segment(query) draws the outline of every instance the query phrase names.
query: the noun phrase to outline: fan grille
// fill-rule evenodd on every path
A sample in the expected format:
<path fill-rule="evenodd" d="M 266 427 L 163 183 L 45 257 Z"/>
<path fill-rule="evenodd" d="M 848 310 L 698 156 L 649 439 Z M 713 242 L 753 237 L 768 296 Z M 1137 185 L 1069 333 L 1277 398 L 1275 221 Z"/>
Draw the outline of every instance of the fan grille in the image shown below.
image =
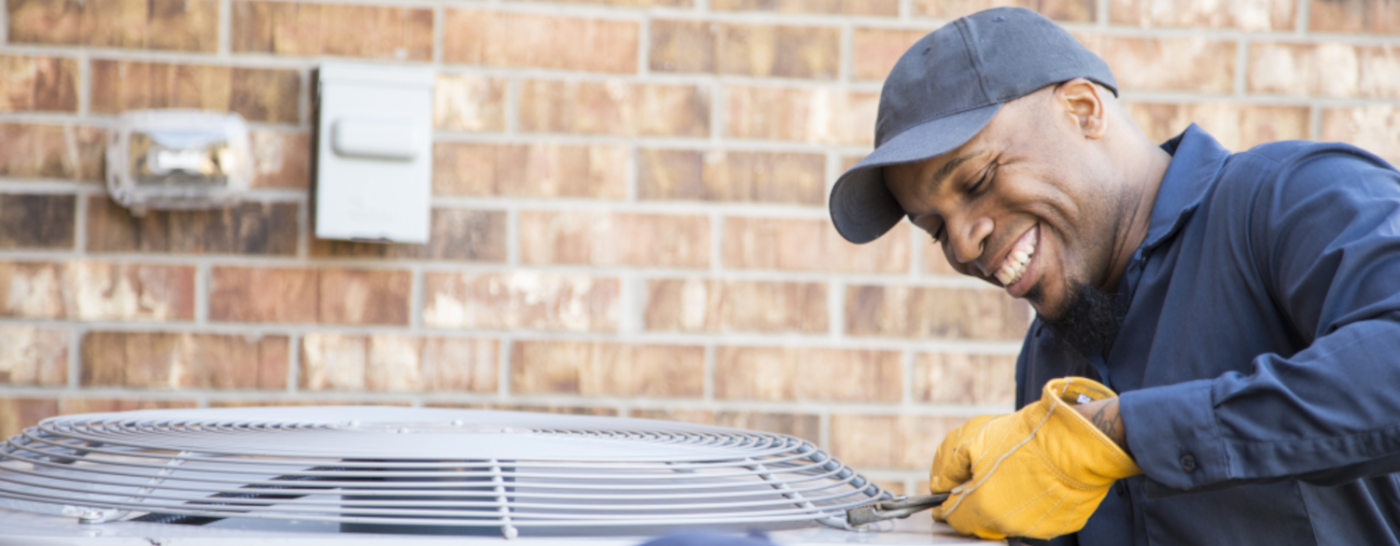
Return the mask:
<path fill-rule="evenodd" d="M 347 531 L 517 534 L 542 529 L 554 534 L 579 529 L 626 532 L 638 526 L 657 529 L 713 525 L 760 527 L 788 522 L 819 522 L 844 528 L 845 509 L 890 495 L 807 441 L 779 434 L 645 420 L 463 410 L 343 407 L 149 411 L 53 417 L 9 439 L 0 450 L 0 497 L 45 504 L 92 523 L 127 519 L 199 525 L 232 517 L 337 522 Z"/>

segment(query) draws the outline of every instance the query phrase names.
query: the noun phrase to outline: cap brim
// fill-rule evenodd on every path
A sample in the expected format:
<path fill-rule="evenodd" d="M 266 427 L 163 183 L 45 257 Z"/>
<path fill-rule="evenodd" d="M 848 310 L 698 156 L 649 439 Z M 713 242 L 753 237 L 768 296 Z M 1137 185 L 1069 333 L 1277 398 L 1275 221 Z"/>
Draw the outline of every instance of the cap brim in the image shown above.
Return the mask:
<path fill-rule="evenodd" d="M 983 129 L 1001 108 L 1002 102 L 926 122 L 893 137 L 841 176 L 833 187 L 829 200 L 829 210 L 837 231 L 849 242 L 860 244 L 872 241 L 892 229 L 906 214 L 885 185 L 882 167 L 925 160 L 945 153 L 961 146 Z"/>

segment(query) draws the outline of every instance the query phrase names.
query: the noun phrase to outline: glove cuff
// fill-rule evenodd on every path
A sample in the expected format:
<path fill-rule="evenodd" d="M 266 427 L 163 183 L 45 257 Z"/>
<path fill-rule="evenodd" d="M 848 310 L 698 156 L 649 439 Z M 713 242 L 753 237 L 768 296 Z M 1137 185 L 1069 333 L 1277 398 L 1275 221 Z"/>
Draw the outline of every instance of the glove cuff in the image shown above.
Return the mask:
<path fill-rule="evenodd" d="M 1078 455 L 1087 458 L 1079 463 L 1105 480 L 1104 486 L 1115 480 L 1142 474 L 1141 470 L 1132 457 L 1102 431 L 1071 406 L 1117 397 L 1117 393 L 1100 383 L 1081 377 L 1066 377 L 1052 380 L 1045 385 L 1041 400 L 1053 405 L 1051 420 L 1057 426 L 1066 427 L 1074 437 L 1081 439 L 1083 451 Z"/>

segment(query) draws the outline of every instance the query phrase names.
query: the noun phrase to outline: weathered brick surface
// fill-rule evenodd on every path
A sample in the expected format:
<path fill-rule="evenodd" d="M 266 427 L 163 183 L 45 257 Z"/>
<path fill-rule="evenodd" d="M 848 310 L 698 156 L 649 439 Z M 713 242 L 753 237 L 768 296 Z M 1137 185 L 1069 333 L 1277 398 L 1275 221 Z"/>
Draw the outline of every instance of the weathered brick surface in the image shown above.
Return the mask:
<path fill-rule="evenodd" d="M 505 130 L 506 91 L 508 82 L 504 79 L 467 74 L 439 74 L 434 85 L 434 126 L 441 130 L 487 132 L 498 132 Z"/>
<path fill-rule="evenodd" d="M 407 325 L 409 321 L 409 297 L 411 289 L 411 275 L 408 271 L 376 270 L 322 269 L 319 276 L 319 317 L 322 322 L 337 324 L 358 324 Z"/>
<path fill-rule="evenodd" d="M 821 205 L 825 198 L 825 158 L 819 154 L 772 152 L 708 151 L 661 149 L 643 149 L 638 151 L 638 194 L 642 199 L 756 202 Z"/>
<path fill-rule="evenodd" d="M 883 81 L 898 60 L 912 45 L 930 32 L 923 30 L 913 30 L 878 28 L 856 28 L 853 35 L 852 49 L 852 77 L 859 80 L 878 80 Z"/>
<path fill-rule="evenodd" d="M 913 365 L 911 383 L 913 396 L 916 401 L 939 404 L 994 405 L 1011 408 L 1015 401 L 1015 376 L 1016 356 L 951 353 L 925 353 L 918 356 Z"/>
<path fill-rule="evenodd" d="M 718 11 L 760 11 L 784 13 L 806 13 L 844 15 L 894 16 L 899 14 L 899 0 L 711 0 L 711 9 Z"/>
<path fill-rule="evenodd" d="M 1125 90 L 1154 91 L 1186 91 L 1211 94 L 1228 94 L 1234 90 L 1234 72 L 1244 67 L 1236 67 L 1236 42 L 1199 37 L 1177 38 L 1138 38 L 1091 34 L 1076 35 L 1084 45 L 1104 59 L 1113 71 L 1118 84 Z"/>
<path fill-rule="evenodd" d="M 160 409 L 176 409 L 195 408 L 198 404 L 196 400 L 146 399 L 102 398 L 88 398 L 66 397 L 59 399 L 59 414 L 64 415 Z"/>
<path fill-rule="evenodd" d="M 1304 44 L 1274 43 L 1253 43 L 1250 48 L 1250 70 L 1248 74 L 1248 90 L 1256 93 L 1304 96 L 1386 98 L 1400 98 L 1400 46 L 1356 46 L 1338 43 Z"/>
<path fill-rule="evenodd" d="M 1344 141 L 1352 143 L 1376 154 L 1394 164 L 1400 164 L 1400 107 L 1387 105 L 1379 105 L 1351 108 L 1330 108 L 1324 110 L 1320 137 L 1324 141 Z"/>
<path fill-rule="evenodd" d="M 106 196 L 101 194 L 88 197 L 87 226 L 87 250 L 94 252 L 139 252 L 193 254 L 239 254 L 277 256 L 290 256 L 296 253 L 298 207 L 296 203 L 246 201 L 228 208 L 184 211 L 148 211 L 144 216 L 136 217 Z"/>
<path fill-rule="evenodd" d="M 832 415 L 831 420 L 831 454 L 843 462 L 857 467 L 926 470 L 945 435 L 964 422 L 968 418 L 909 415 Z"/>
<path fill-rule="evenodd" d="M 0 177 L 27 178 L 40 178 L 89 181 L 103 179 L 106 133 L 102 129 L 81 126 L 9 123 L 0 123 L 0 142 L 5 143 L 0 148 Z"/>
<path fill-rule="evenodd" d="M 1308 138 L 1311 117 L 1307 106 L 1269 106 L 1232 103 L 1203 103 L 1181 104 L 1159 103 L 1131 103 L 1126 105 L 1127 110 L 1152 141 L 1163 142 L 1181 133 L 1193 122 L 1198 124 L 1228 149 L 1245 150 L 1260 144 L 1282 140 Z"/>
<path fill-rule="evenodd" d="M 216 267 L 211 271 L 210 316 L 212 320 L 240 322 L 260 322 L 407 325 L 408 321 L 409 294 L 411 279 L 409 272 L 389 270 L 260 268 Z"/>
<path fill-rule="evenodd" d="M 92 95 L 92 110 L 97 113 L 116 114 L 126 110 L 158 108 L 189 108 L 237 112 L 251 121 L 295 123 L 299 120 L 299 95 L 302 91 L 300 75 L 294 70 L 107 60 L 97 59 L 92 61 L 91 88 L 103 90 Z"/>
<path fill-rule="evenodd" d="M 524 13 L 508 13 L 470 9 L 450 9 L 445 12 L 443 57 L 446 62 L 509 67 L 529 67 L 615 73 L 636 73 L 640 27 L 635 21 L 578 18 Z"/>
<path fill-rule="evenodd" d="M 926 274 L 955 276 L 962 275 L 952 268 L 941 245 L 933 241 L 931 235 L 920 229 L 910 227 L 911 232 L 922 241 L 923 246 L 921 250 L 922 254 L 921 272 Z"/>
<path fill-rule="evenodd" d="M 74 245 L 76 199 L 74 195 L 52 194 L 0 194 L 0 249 L 72 249 Z"/>
<path fill-rule="evenodd" d="M 1090 22 L 1096 19 L 1096 0 L 915 0 L 913 8 L 915 14 L 945 20 L 951 20 L 993 7 L 1006 6 L 1014 6 L 1032 9 L 1054 20 L 1070 22 Z"/>
<path fill-rule="evenodd" d="M 65 267 L 62 263 L 26 262 L 0 262 L 0 316 L 33 319 L 59 319 L 68 317 L 68 306 L 65 301 L 66 283 L 64 272 Z"/>
<path fill-rule="evenodd" d="M 285 388 L 289 357 L 288 340 L 285 336 L 269 335 L 254 337 L 239 335 L 152 332 L 111 332 L 97 331 L 83 335 L 80 352 L 81 382 L 83 386 L 171 390 L 194 388 L 278 390 Z"/>
<path fill-rule="evenodd" d="M 529 271 L 486 274 L 431 272 L 424 275 L 424 297 L 423 324 L 431 328 L 527 329 L 585 331 L 611 331 L 617 329 L 621 311 L 619 304 L 620 286 L 617 279 L 549 274 Z"/>
<path fill-rule="evenodd" d="M 40 0 L 12 0 L 7 3 L 9 18 L 9 41 L 16 43 L 32 43 L 102 47 L 214 52 L 217 48 L 219 0 L 104 0 L 92 2 Z"/>
<path fill-rule="evenodd" d="M 58 401 L 54 399 L 15 397 L 0 397 L 0 436 L 7 439 L 28 427 L 34 426 L 43 419 L 58 415 Z"/>
<path fill-rule="evenodd" d="M 708 410 L 676 409 L 645 409 L 633 408 L 628 413 L 628 418 L 662 420 L 705 425 L 715 425 L 715 412 Z"/>
<path fill-rule="evenodd" d="M 59 111 L 72 112 L 77 110 L 77 93 L 78 63 L 72 58 L 11 55 L 0 55 L 0 112 L 41 111 Z"/>
<path fill-rule="evenodd" d="M 138 320 L 165 321 L 190 320 L 194 318 L 194 267 L 119 263 L 73 262 L 65 266 L 69 318 L 80 320 Z"/>
<path fill-rule="evenodd" d="M 1395 0 L 1309 0 L 1309 30 L 1320 32 L 1371 33 L 1383 33 L 1392 34 L 1400 32 L 1400 3 Z"/>
<path fill-rule="evenodd" d="M 716 416 L 715 425 L 764 431 L 785 434 L 808 440 L 815 443 L 820 441 L 820 416 L 812 414 L 799 414 L 769 413 L 734 411 L 721 411 Z"/>
<path fill-rule="evenodd" d="M 721 347 L 716 351 L 715 396 L 722 399 L 862 402 L 898 402 L 902 395 L 903 385 L 899 353 L 891 351 L 828 349 L 815 348 Z"/>
<path fill-rule="evenodd" d="M 433 189 L 436 195 L 474 196 L 537 197 L 543 198 L 562 197 L 621 199 L 627 196 L 627 149 L 619 146 L 550 144 L 546 143 L 512 144 L 439 142 L 434 145 Z"/>
<path fill-rule="evenodd" d="M 909 270 L 909 227 L 903 223 L 875 242 L 863 245 L 854 245 L 843 240 L 828 220 L 787 219 L 747 217 L 727 217 L 724 224 L 722 247 L 722 260 L 726 267 L 749 269 L 799 270 L 866 273 L 903 273 Z"/>
<path fill-rule="evenodd" d="M 15 325 L 0 325 L 0 340 L 4 341 L 0 346 L 0 384 L 47 386 L 66 386 L 68 375 L 69 343 L 71 333 L 68 329 Z"/>
<path fill-rule="evenodd" d="M 231 42 L 233 51 L 238 52 L 309 56 L 325 55 L 425 61 L 432 59 L 433 15 L 431 9 L 306 2 L 272 2 L 233 0 Z"/>
<path fill-rule="evenodd" d="M 251 130 L 250 134 L 251 154 L 253 158 L 253 176 L 251 184 L 253 188 L 271 188 L 308 189 L 311 185 L 311 137 L 308 132 L 300 131 L 293 132 L 264 130 Z"/>
<path fill-rule="evenodd" d="M 309 248 L 311 257 L 416 259 L 459 261 L 502 262 L 506 257 L 506 213 L 502 211 L 437 208 L 431 211 L 429 241 L 425 244 L 383 243 L 366 243 L 320 239 L 312 239 Z"/>
<path fill-rule="evenodd" d="M 314 391 L 329 390 L 363 390 L 396 392 L 445 391 L 491 392 L 498 388 L 498 344 L 495 340 L 451 338 L 427 338 L 398 335 L 357 336 L 320 333 L 313 333 L 302 337 L 302 361 L 301 388 Z"/>
<path fill-rule="evenodd" d="M 989 340 L 1019 340 L 1023 338 L 1031 316 L 1030 306 L 1023 300 L 1013 300 L 1002 290 L 930 287 L 853 285 L 847 287 L 845 325 L 850 335 L 863 336 Z"/>
<path fill-rule="evenodd" d="M 781 332 L 824 333 L 830 328 L 827 313 L 827 285 L 820 283 L 775 282 L 662 279 L 648 281 L 644 324 L 650 330 L 697 332 Z"/>
<path fill-rule="evenodd" d="M 726 136 L 747 139 L 782 140 L 832 144 L 872 145 L 878 98 L 878 93 L 846 92 L 832 89 L 796 88 L 730 85 L 725 88 L 728 111 L 724 130 Z"/>
<path fill-rule="evenodd" d="M 1296 29 L 1297 19 L 1296 15 L 1298 1 L 1294 0 L 1270 0 L 1220 3 L 1212 0 L 1111 0 L 1108 11 L 1112 23 L 1146 28 L 1155 27 L 1186 27 L 1231 28 L 1252 31 L 1289 31 Z"/>
<path fill-rule="evenodd" d="M 511 392 L 523 394 L 570 394 L 586 396 L 625 396 L 698 398 L 703 394 L 705 367 L 704 347 L 695 346 L 643 345 L 608 343 L 553 341 L 518 341 L 513 348 L 511 358 Z"/>
<path fill-rule="evenodd" d="M 763 77 L 834 79 L 839 72 L 840 29 L 833 27 L 809 27 L 656 20 L 651 25 L 650 70 L 662 72 L 694 72 Z"/>
<path fill-rule="evenodd" d="M 529 132 L 702 137 L 710 134 L 710 97 L 707 88 L 690 86 L 628 83 L 621 81 L 564 81 L 528 80 L 523 83 L 520 98 L 520 122 L 522 130 Z"/>
<path fill-rule="evenodd" d="M 686 267 L 708 267 L 710 255 L 710 223 L 707 217 L 699 216 L 553 211 L 522 211 L 519 221 L 521 261 L 532 264 L 569 264 Z"/>

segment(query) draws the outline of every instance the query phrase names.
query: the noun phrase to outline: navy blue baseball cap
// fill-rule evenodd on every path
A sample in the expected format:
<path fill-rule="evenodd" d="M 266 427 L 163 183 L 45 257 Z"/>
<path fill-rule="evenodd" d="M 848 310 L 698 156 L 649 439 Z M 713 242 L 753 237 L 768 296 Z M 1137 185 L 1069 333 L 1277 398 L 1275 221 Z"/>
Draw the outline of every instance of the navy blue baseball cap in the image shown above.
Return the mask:
<path fill-rule="evenodd" d="M 1104 86 L 1117 94 L 1117 84 L 1107 64 L 1055 23 L 1031 10 L 1008 7 L 985 10 L 956 20 L 918 40 L 897 62 L 882 87 L 875 131 L 875 150 L 840 177 L 832 189 L 829 201 L 830 214 L 838 232 L 851 243 L 866 243 L 879 237 L 896 225 L 905 214 L 885 184 L 882 167 L 925 160 L 959 148 L 984 128 L 1005 103 L 1050 85 L 1082 77 Z"/>

